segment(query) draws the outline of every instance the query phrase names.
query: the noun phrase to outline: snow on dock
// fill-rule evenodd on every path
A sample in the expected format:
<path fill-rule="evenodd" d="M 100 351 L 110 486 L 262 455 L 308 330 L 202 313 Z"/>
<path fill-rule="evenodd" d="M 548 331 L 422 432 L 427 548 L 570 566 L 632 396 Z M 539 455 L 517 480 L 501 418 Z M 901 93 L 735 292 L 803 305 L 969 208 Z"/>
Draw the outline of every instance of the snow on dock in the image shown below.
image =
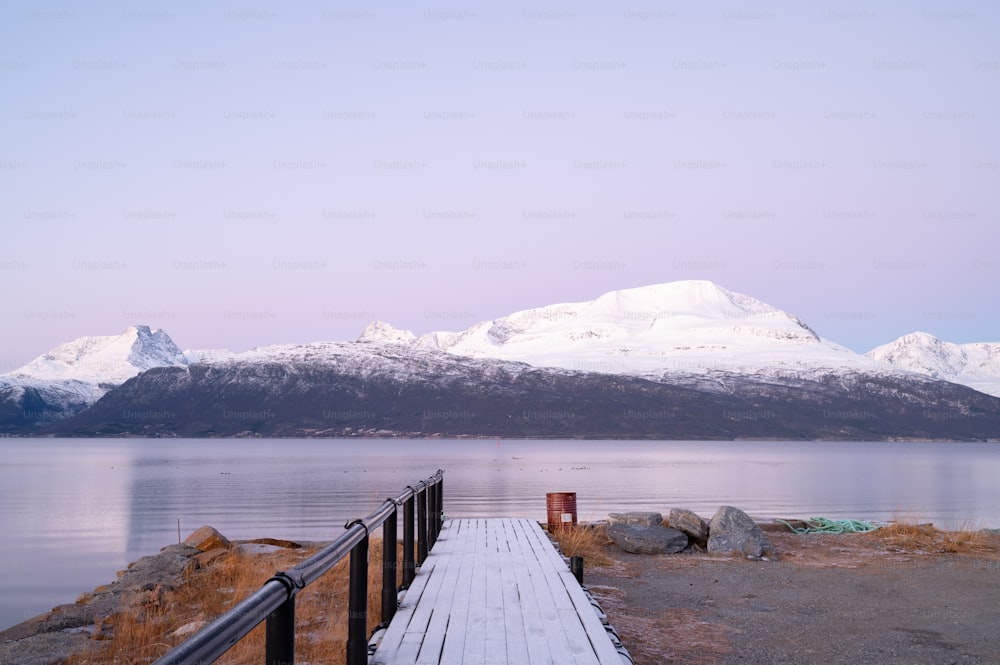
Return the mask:
<path fill-rule="evenodd" d="M 369 662 L 373 665 L 487 665 L 491 664 L 618 665 L 630 661 L 619 654 L 589 598 L 537 522 L 528 519 L 494 518 L 449 520 L 445 524 Z"/>

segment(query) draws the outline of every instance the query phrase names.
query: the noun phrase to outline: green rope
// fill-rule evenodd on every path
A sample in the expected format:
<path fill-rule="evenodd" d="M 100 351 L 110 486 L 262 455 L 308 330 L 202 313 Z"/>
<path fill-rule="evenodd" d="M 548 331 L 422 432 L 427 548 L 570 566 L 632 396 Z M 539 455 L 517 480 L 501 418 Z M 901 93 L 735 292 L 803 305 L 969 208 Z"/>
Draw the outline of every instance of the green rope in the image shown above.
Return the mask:
<path fill-rule="evenodd" d="M 812 517 L 804 521 L 808 526 L 801 528 L 796 528 L 784 520 L 776 520 L 789 527 L 790 530 L 797 534 L 824 533 L 840 534 L 872 531 L 884 526 L 885 523 L 859 520 L 832 520 L 820 517 Z"/>

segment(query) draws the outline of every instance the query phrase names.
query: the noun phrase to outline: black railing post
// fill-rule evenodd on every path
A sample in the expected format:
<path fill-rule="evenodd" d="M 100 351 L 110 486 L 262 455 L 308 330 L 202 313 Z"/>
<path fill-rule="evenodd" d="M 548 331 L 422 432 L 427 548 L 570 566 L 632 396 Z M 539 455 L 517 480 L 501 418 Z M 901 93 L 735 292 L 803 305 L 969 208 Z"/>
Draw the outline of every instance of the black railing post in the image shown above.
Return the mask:
<path fill-rule="evenodd" d="M 383 525 L 383 552 L 381 622 L 387 625 L 395 614 L 397 607 L 397 526 L 398 512 L 395 501 L 391 500 L 394 504 L 392 514 Z"/>
<path fill-rule="evenodd" d="M 347 650 L 347 665 L 366 665 L 368 660 L 367 641 L 367 606 L 368 584 L 368 552 L 369 548 L 368 533 L 351 551 L 350 560 L 349 605 Z"/>
<path fill-rule="evenodd" d="M 265 665 L 289 665 L 295 663 L 295 596 L 290 596 L 283 604 L 267 616 L 265 628 L 266 641 L 265 650 Z"/>
<path fill-rule="evenodd" d="M 402 587 L 409 588 L 415 576 L 415 550 L 414 529 L 415 515 L 414 517 L 415 491 L 404 503 L 403 518 L 404 522 L 403 549 L 403 574 Z"/>
<path fill-rule="evenodd" d="M 432 548 L 436 541 L 437 531 L 436 527 L 437 483 L 432 483 L 428 488 L 427 500 L 428 504 L 428 533 L 427 537 L 428 547 L 428 551 Z"/>
<path fill-rule="evenodd" d="M 417 566 L 422 565 L 428 555 L 427 534 L 427 489 L 425 484 L 421 483 L 422 486 L 417 501 Z"/>
<path fill-rule="evenodd" d="M 444 513 L 443 504 L 443 496 L 444 492 L 443 487 L 443 473 L 439 477 L 437 488 L 437 505 L 435 509 L 436 519 L 436 527 L 438 536 L 443 526 Z"/>
<path fill-rule="evenodd" d="M 570 558 L 570 567 L 571 571 L 578 583 L 583 584 L 584 568 L 584 558 L 579 556 L 575 556 Z"/>

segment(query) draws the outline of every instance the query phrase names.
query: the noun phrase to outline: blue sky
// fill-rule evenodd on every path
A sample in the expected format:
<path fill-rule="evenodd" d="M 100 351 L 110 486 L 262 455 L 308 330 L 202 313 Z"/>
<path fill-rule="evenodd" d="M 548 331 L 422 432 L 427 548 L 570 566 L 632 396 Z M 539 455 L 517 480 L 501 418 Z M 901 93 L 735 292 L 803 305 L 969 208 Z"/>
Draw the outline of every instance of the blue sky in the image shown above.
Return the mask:
<path fill-rule="evenodd" d="M 919 329 L 955 342 L 1000 341 L 997 288 L 1000 278 L 1000 43 L 995 38 L 1000 6 L 990 2 L 770 3 L 691 7 L 686 3 L 506 3 L 502 6 L 373 2 L 99 4 L 7 3 L 0 12 L 0 217 L 4 226 L 0 254 L 0 372 L 13 369 L 60 342 L 84 335 L 115 334 L 134 322 L 165 328 L 182 348 L 243 348 L 272 343 L 352 339 L 374 318 L 415 331 L 454 330 L 527 307 L 594 298 L 609 290 L 683 279 L 708 279 L 796 314 L 824 336 L 861 352 Z"/>

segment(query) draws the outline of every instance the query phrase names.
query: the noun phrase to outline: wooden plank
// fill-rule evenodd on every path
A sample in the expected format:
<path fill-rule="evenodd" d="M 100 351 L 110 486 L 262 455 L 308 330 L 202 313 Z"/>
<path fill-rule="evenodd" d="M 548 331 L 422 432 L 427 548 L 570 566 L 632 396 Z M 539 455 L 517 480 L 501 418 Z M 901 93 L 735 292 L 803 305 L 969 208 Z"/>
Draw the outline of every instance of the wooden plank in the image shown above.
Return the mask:
<path fill-rule="evenodd" d="M 507 641 L 509 632 L 505 624 L 504 597 L 500 572 L 505 565 L 510 565 L 511 561 L 510 551 L 502 551 L 506 546 L 502 523 L 494 520 L 490 522 L 491 541 L 492 545 L 490 550 L 482 560 L 482 573 L 485 580 L 486 593 L 485 606 L 486 623 L 487 629 L 484 644 L 486 658 L 482 661 L 486 665 L 504 665 L 509 662 L 507 655 Z"/>
<path fill-rule="evenodd" d="M 551 652 L 552 644 L 546 637 L 546 632 L 542 617 L 542 612 L 534 591 L 534 584 L 527 565 L 523 562 L 514 567 L 514 575 L 518 588 L 519 602 L 524 622 L 523 638 L 528 654 L 527 662 L 533 665 L 550 665 L 555 662 Z"/>
<path fill-rule="evenodd" d="M 546 572 L 544 578 L 548 591 L 556 605 L 560 622 L 567 637 L 568 649 L 574 661 L 579 663 L 602 662 L 620 663 L 620 659 L 581 588 L 561 557 L 538 526 L 534 523 L 525 526 L 528 537 L 532 540 L 539 558 L 539 564 Z M 595 647 L 608 647 L 597 652 L 598 657 L 595 661 Z"/>
<path fill-rule="evenodd" d="M 406 633 L 415 610 L 421 596 L 433 577 L 435 560 L 420 568 L 420 572 L 414 579 L 401 602 L 393 619 L 387 629 L 378 650 L 381 653 L 390 653 L 398 649 Z"/>
<path fill-rule="evenodd" d="M 417 665 L 437 665 L 440 661 L 442 650 L 446 637 L 450 616 L 450 609 L 454 602 L 454 598 L 464 560 L 451 552 L 447 555 L 450 561 L 444 575 L 439 575 L 436 584 L 441 587 L 440 591 L 429 610 L 427 622 L 422 637 L 419 653 L 415 661 Z M 411 626 L 419 625 L 415 622 L 411 622 Z"/>
<path fill-rule="evenodd" d="M 610 662 L 619 663 L 621 659 L 585 593 L 554 547 L 549 548 L 556 558 L 548 557 L 550 561 L 558 560 L 556 574 L 548 578 L 553 594 L 559 596 L 561 591 L 565 593 L 565 597 L 572 605 L 572 609 L 565 606 L 560 607 L 565 625 L 575 630 L 578 624 L 584 631 L 590 648 L 597 656 L 600 662 Z M 539 527 L 532 530 L 547 541 L 548 539 Z M 542 547 L 543 552 L 549 552 Z"/>
<path fill-rule="evenodd" d="M 447 572 L 455 561 L 449 555 L 453 545 L 446 534 L 444 540 L 439 540 L 420 568 L 410 587 L 406 592 L 396 614 L 386 632 L 378 649 L 379 653 L 406 662 L 414 662 L 419 655 L 434 607 L 441 592 L 454 586 L 446 583 L 450 577 Z M 438 544 L 442 545 L 441 549 L 436 548 Z M 447 532 L 443 529 L 442 536 Z"/>
<path fill-rule="evenodd" d="M 542 579 L 554 604 L 563 632 L 566 636 L 566 644 L 558 646 L 567 650 L 560 655 L 566 662 L 587 663 L 602 662 L 590 648 L 592 646 L 582 619 L 597 615 L 587 605 L 589 614 L 581 618 L 574 602 L 566 595 L 574 590 L 582 599 L 586 597 L 559 554 L 537 524 L 524 519 L 519 525 L 524 529 L 526 538 L 532 544 L 532 551 L 537 557 L 537 564 L 544 573 Z M 620 659 L 615 652 L 613 659 L 607 662 L 618 664 Z M 535 590 L 541 595 L 545 595 L 545 588 Z M 613 648 L 605 634 L 602 638 Z"/>
<path fill-rule="evenodd" d="M 601 662 L 619 662 L 620 658 L 600 618 L 588 598 L 571 572 L 559 575 L 574 606 L 575 613 L 585 630 L 594 652 Z"/>
<path fill-rule="evenodd" d="M 455 593 L 450 610 L 447 630 L 441 654 L 441 663 L 461 663 L 468 631 L 468 619 L 472 593 L 472 577 L 474 573 L 474 559 L 472 555 L 464 554 L 459 577 L 456 583 Z"/>
<path fill-rule="evenodd" d="M 462 653 L 462 663 L 484 663 L 486 651 L 485 646 L 486 635 L 488 628 L 486 610 L 486 574 L 488 567 L 485 562 L 489 542 L 488 521 L 482 519 L 476 533 L 477 552 L 473 556 L 473 572 L 470 582 L 470 592 L 466 623 L 464 647 Z"/>
<path fill-rule="evenodd" d="M 519 567 L 521 558 L 513 555 L 519 554 L 522 544 L 513 523 L 505 520 L 502 524 L 504 530 L 506 546 L 506 560 L 500 571 L 500 584 L 503 596 L 503 621 L 506 638 L 506 656 L 508 662 L 521 663 L 533 663 L 529 654 L 529 642 L 515 569 Z M 537 641 L 533 646 L 538 647 Z"/>
<path fill-rule="evenodd" d="M 480 539 L 484 537 L 481 531 L 485 524 L 479 520 L 463 520 L 463 535 L 461 545 L 456 551 L 456 555 L 462 558 L 460 575 L 456 583 L 456 589 L 449 615 L 448 627 L 441 655 L 441 663 L 463 663 L 463 655 L 469 630 L 469 614 L 473 593 L 473 578 L 475 574 L 476 553 L 480 548 Z"/>
<path fill-rule="evenodd" d="M 560 665 L 575 665 L 589 662 L 577 658 L 578 652 L 573 646 L 580 636 L 574 633 L 574 626 L 565 624 L 563 614 L 570 605 L 564 595 L 552 592 L 559 589 L 549 582 L 557 570 L 545 550 L 540 550 L 538 546 L 540 542 L 532 530 L 538 526 L 524 521 L 519 525 L 524 531 L 529 549 L 525 551 L 525 566 L 531 578 L 533 597 L 538 606 L 542 616 L 542 624 L 546 641 L 549 645 L 553 663 Z M 545 543 L 546 548 L 551 549 L 551 543 Z"/>

